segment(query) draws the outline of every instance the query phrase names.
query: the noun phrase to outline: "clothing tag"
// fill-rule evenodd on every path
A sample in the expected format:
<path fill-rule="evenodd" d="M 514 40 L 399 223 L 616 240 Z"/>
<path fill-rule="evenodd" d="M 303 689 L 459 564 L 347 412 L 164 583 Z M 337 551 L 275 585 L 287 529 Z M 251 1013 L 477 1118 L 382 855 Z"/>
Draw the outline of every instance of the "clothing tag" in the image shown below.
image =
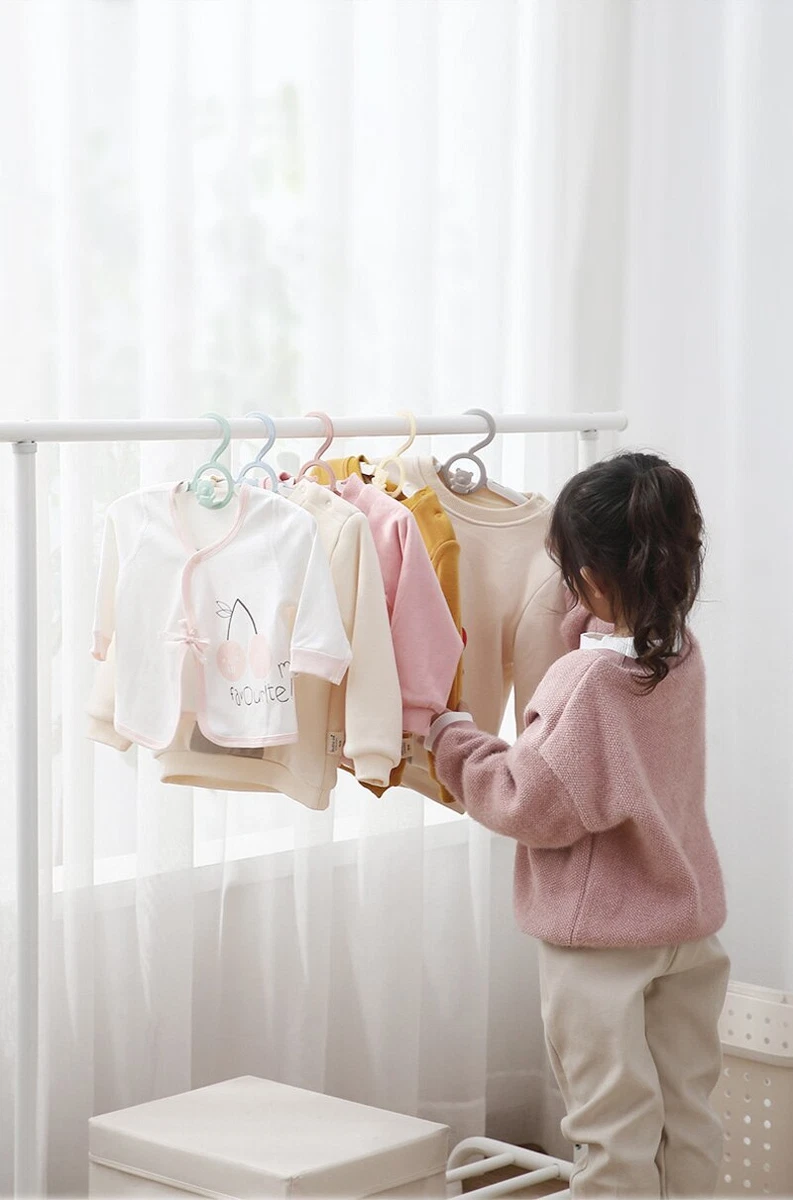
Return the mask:
<path fill-rule="evenodd" d="M 343 731 L 340 732 L 328 732 L 327 737 L 326 754 L 330 756 L 341 755 L 345 739 L 345 735 Z"/>
<path fill-rule="evenodd" d="M 402 759 L 408 762 L 412 762 L 413 758 L 413 751 L 414 747 L 412 734 L 403 734 L 401 749 L 401 755 Z"/>

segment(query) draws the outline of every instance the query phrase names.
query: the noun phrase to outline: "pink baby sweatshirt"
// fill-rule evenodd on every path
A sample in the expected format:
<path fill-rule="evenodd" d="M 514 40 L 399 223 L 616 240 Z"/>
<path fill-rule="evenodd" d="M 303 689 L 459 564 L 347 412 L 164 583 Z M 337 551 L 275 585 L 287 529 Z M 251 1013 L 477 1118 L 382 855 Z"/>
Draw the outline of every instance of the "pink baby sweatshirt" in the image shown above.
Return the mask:
<path fill-rule="evenodd" d="M 525 712 L 525 730 L 513 746 L 468 724 L 451 724 L 439 730 L 433 745 L 438 776 L 478 822 L 517 841 L 514 896 L 517 921 L 524 931 L 549 943 L 566 946 L 623 947 L 670 945 L 712 935 L 725 921 L 725 899 L 721 871 L 705 813 L 705 677 L 701 650 L 694 639 L 654 692 L 644 695 L 636 685 L 642 674 L 634 660 L 610 649 L 576 649 L 550 667 Z"/>
<path fill-rule="evenodd" d="M 365 514 L 372 532 L 382 573 L 403 705 L 403 730 L 424 736 L 433 714 L 445 708 L 463 649 L 463 645 L 412 513 L 383 491 L 354 476 L 339 482 L 340 494 Z"/>

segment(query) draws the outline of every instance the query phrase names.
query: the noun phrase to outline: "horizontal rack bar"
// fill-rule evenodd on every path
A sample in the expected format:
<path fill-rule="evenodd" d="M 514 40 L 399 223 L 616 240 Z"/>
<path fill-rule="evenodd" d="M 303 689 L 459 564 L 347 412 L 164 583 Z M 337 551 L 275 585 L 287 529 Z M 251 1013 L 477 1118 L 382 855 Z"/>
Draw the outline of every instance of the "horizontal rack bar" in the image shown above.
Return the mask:
<path fill-rule="evenodd" d="M 218 424 L 209 417 L 181 419 L 157 418 L 57 420 L 0 422 L 0 442 L 108 442 L 198 439 L 210 440 L 218 436 Z M 502 434 L 583 432 L 626 429 L 628 416 L 622 411 L 554 414 L 494 414 L 497 432 Z M 336 437 L 400 436 L 409 431 L 406 419 L 398 415 L 375 417 L 331 417 Z M 465 434 L 475 435 L 486 431 L 486 424 L 481 417 L 461 414 L 416 416 L 418 436 Z M 274 422 L 278 438 L 323 438 L 323 427 L 320 419 L 305 417 L 275 417 Z M 264 427 L 260 419 L 244 418 L 228 418 L 232 436 L 236 438 L 262 439 Z"/>

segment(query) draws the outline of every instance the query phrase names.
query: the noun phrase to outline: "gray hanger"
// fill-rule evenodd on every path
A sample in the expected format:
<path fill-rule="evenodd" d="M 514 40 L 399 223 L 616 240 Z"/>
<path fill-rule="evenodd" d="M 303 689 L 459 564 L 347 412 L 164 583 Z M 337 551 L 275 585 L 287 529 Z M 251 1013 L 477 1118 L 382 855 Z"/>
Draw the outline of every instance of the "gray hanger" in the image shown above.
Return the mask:
<path fill-rule="evenodd" d="M 490 444 L 496 436 L 496 424 L 492 414 L 483 409 L 473 408 L 466 411 L 466 415 L 477 415 L 484 419 L 488 427 L 488 432 L 484 439 L 474 445 L 466 452 L 455 454 L 446 461 L 440 469 L 439 474 L 448 488 L 458 494 L 469 494 L 487 486 L 487 469 L 476 453 Z M 451 470 L 453 463 L 469 459 L 478 468 L 478 478 L 474 481 L 473 472 L 460 469 Z"/>

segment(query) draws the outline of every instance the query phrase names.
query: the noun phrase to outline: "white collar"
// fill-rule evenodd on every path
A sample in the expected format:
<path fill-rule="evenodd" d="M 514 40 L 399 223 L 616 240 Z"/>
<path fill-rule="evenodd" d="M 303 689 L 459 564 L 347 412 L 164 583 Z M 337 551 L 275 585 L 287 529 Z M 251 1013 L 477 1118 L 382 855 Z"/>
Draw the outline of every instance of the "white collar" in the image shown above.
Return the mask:
<path fill-rule="evenodd" d="M 606 649 L 618 652 L 624 656 L 634 658 L 638 657 L 633 638 L 628 636 L 619 636 L 610 634 L 592 633 L 583 633 L 580 638 L 580 650 L 599 650 Z"/>

